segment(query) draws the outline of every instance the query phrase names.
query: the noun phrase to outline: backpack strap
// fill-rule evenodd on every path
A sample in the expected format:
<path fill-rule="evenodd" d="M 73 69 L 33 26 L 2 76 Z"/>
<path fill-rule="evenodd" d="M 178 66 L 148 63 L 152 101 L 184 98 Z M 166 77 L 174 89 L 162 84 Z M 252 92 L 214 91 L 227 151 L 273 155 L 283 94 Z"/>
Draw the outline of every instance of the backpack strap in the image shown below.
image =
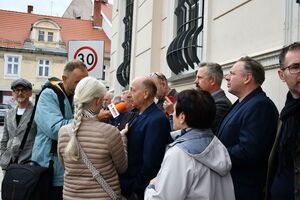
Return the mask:
<path fill-rule="evenodd" d="M 37 94 L 36 101 L 36 106 L 41 93 L 47 88 L 51 89 L 56 93 L 59 103 L 60 110 L 63 116 L 65 116 L 65 110 L 64 103 L 65 95 L 60 85 L 62 83 L 60 80 L 56 79 L 53 80 L 51 77 L 49 80 L 50 84 L 44 85 L 42 88 L 42 89 L 38 95 Z M 54 154 L 57 154 L 57 140 L 52 140 L 52 141 L 50 152 L 52 158 Z M 49 164 L 49 168 L 51 166 L 52 168 L 53 164 L 53 159 L 51 159 Z"/>

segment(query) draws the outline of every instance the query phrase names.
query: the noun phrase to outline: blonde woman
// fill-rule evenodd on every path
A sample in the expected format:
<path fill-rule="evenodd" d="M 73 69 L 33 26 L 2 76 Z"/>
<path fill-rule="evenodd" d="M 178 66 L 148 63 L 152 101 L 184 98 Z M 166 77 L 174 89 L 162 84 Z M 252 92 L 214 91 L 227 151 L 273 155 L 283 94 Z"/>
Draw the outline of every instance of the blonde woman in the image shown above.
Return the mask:
<path fill-rule="evenodd" d="M 114 126 L 98 121 L 97 116 L 101 107 L 103 98 L 106 93 L 105 86 L 100 82 L 94 78 L 90 77 L 86 77 L 79 82 L 75 90 L 74 99 L 75 106 L 74 115 L 74 122 L 61 128 L 59 132 L 58 147 L 58 156 L 65 170 L 63 192 L 63 198 L 67 200 L 70 199 L 74 200 L 79 199 L 111 199 L 108 194 L 93 177 L 91 172 L 83 161 L 79 148 L 79 144 L 96 169 L 98 170 L 104 179 L 115 193 L 120 197 L 121 192 L 118 178 L 118 174 L 125 172 L 127 165 L 126 136 L 118 131 Z"/>

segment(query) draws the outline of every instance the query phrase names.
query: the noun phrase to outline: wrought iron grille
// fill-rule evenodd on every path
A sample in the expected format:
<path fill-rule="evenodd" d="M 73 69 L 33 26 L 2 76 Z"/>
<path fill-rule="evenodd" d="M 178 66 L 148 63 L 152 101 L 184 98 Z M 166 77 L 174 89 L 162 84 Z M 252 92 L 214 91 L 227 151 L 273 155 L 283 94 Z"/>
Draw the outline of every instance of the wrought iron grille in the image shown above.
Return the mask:
<path fill-rule="evenodd" d="M 131 48 L 132 35 L 133 7 L 133 1 L 135 0 L 126 0 L 126 14 L 124 18 L 123 17 L 123 22 L 125 25 L 125 33 L 124 42 L 122 43 L 122 47 L 124 50 L 124 55 L 122 64 L 118 67 L 116 75 L 117 77 L 118 82 L 124 87 L 125 87 L 129 84 L 130 68 Z"/>
<path fill-rule="evenodd" d="M 184 71 L 190 68 L 194 69 L 194 67 L 200 63 L 200 59 L 198 57 L 197 52 L 203 48 L 202 41 L 200 38 L 203 33 L 203 28 L 204 4 L 204 0 L 178 0 L 178 4 L 174 12 L 177 17 L 177 34 L 175 38 L 171 43 L 168 48 L 167 53 L 167 62 L 170 68 L 173 73 L 177 74 Z"/>

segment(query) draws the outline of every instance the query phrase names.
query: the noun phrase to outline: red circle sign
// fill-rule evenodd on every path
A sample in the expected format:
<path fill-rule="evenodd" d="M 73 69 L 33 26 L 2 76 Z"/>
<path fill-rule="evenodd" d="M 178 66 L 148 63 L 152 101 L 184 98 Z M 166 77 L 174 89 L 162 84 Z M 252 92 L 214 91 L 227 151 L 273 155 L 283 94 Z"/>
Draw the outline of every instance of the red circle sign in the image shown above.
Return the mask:
<path fill-rule="evenodd" d="M 94 58 L 95 56 L 94 62 L 93 62 L 91 67 L 88 68 L 88 71 L 90 71 L 94 69 L 97 64 L 98 60 L 98 57 L 96 52 L 93 48 L 86 46 L 80 48 L 75 52 L 74 57 L 75 60 L 80 52 L 81 54 L 81 51 L 86 50 L 90 50 L 93 54 Z M 87 65 L 89 64 L 84 61 L 84 60 L 80 60 L 82 61 Z"/>

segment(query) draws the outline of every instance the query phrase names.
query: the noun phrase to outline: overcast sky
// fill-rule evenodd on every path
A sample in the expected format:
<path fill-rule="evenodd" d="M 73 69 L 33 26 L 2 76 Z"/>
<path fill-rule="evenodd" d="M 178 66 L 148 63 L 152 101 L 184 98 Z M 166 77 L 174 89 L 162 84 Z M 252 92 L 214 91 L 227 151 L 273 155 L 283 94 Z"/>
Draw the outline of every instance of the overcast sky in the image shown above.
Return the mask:
<path fill-rule="evenodd" d="M 33 13 L 36 14 L 48 15 L 61 17 L 71 2 L 73 0 L 0 0 L 0 9 L 5 10 L 9 10 L 23 12 L 27 12 L 27 5 L 33 5 Z M 110 3 L 112 3 L 112 0 L 109 0 Z"/>

